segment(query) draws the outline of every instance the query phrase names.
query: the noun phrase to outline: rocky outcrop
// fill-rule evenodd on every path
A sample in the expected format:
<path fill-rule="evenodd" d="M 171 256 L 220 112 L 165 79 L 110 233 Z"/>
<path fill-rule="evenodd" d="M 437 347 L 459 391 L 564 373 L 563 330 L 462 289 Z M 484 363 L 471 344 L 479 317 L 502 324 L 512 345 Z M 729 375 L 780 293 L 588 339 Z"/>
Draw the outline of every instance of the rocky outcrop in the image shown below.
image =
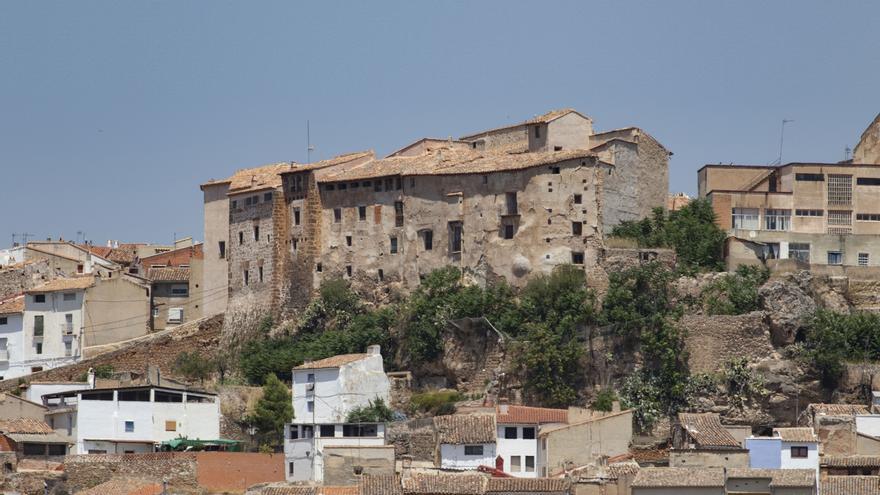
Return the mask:
<path fill-rule="evenodd" d="M 784 346 L 794 343 L 797 333 L 807 324 L 809 319 L 816 309 L 816 304 L 798 284 L 789 280 L 772 280 L 759 289 L 759 295 L 771 333 L 772 343 L 776 346 Z"/>
<path fill-rule="evenodd" d="M 689 354 L 689 365 L 692 373 L 711 373 L 723 368 L 725 364 L 736 358 L 762 359 L 772 355 L 774 351 L 771 342 L 769 329 L 762 312 L 753 312 L 743 315 L 685 315 L 679 321 L 680 328 L 685 332 L 685 347 Z"/>

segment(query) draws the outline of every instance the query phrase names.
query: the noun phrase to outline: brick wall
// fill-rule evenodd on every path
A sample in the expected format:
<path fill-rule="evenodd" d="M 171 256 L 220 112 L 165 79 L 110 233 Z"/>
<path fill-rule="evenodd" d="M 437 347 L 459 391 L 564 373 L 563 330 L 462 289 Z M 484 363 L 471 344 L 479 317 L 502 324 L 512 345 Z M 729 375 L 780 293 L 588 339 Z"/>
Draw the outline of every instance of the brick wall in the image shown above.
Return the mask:
<path fill-rule="evenodd" d="M 199 486 L 212 492 L 244 491 L 249 486 L 259 483 L 285 481 L 284 464 L 284 454 L 245 453 L 225 452 L 200 452 L 195 454 L 197 467 L 197 481 Z"/>

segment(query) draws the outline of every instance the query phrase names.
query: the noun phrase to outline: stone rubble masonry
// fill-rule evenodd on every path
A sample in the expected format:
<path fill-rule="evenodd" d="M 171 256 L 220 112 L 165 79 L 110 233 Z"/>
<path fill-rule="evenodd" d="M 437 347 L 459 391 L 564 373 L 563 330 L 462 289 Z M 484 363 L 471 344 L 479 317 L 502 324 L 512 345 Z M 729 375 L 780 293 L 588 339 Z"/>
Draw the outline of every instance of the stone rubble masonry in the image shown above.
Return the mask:
<path fill-rule="evenodd" d="M 679 325 L 686 335 L 685 347 L 689 354 L 690 369 L 694 373 L 718 371 L 734 358 L 763 358 L 772 354 L 773 350 L 768 326 L 764 319 L 764 312 L 753 312 L 742 315 L 686 315 L 681 318 Z"/>
<path fill-rule="evenodd" d="M 145 372 L 148 365 L 157 365 L 163 376 L 174 376 L 173 367 L 174 360 L 182 351 L 191 352 L 197 351 L 208 357 L 212 356 L 217 352 L 219 345 L 219 336 L 223 321 L 223 314 L 205 320 L 183 325 L 172 331 L 137 341 L 116 350 L 87 359 L 71 365 L 55 368 L 32 374 L 27 377 L 27 381 L 76 381 L 90 369 L 103 365 L 111 365 L 115 371 L 128 371 Z M 19 379 L 0 380 L 0 391 L 12 391 L 19 387 Z"/>
<path fill-rule="evenodd" d="M 397 459 L 404 455 L 411 456 L 414 461 L 427 461 L 431 462 L 435 461 L 436 435 L 433 418 L 425 418 L 389 423 L 387 427 L 386 436 L 388 444 L 394 446 Z"/>
<path fill-rule="evenodd" d="M 48 260 L 44 259 L 38 260 L 4 268 L 0 268 L 0 299 L 17 294 L 55 278 L 55 274 L 51 268 Z"/>

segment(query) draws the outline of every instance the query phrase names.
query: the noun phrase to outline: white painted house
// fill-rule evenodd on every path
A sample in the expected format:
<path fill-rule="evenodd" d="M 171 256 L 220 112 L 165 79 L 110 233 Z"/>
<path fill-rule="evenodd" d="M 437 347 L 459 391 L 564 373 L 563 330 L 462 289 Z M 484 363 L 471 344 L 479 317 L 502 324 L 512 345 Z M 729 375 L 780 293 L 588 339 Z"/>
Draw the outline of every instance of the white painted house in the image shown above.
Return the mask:
<path fill-rule="evenodd" d="M 501 404 L 496 409 L 497 437 L 497 456 L 501 458 L 491 465 L 516 477 L 537 478 L 542 466 L 538 465 L 540 461 L 538 454 L 538 431 L 540 426 L 558 426 L 568 423 L 568 410 Z"/>
<path fill-rule="evenodd" d="M 322 482 L 324 478 L 324 447 L 338 446 L 371 448 L 385 445 L 385 425 L 381 423 L 363 423 L 351 424 L 346 422 L 348 414 L 354 409 L 366 406 L 372 401 L 382 399 L 386 405 L 390 403 L 390 383 L 384 371 L 383 362 L 379 346 L 370 346 L 367 353 L 340 355 L 317 361 L 305 363 L 292 371 L 292 395 L 294 418 L 290 424 L 285 425 L 285 443 L 286 477 L 288 481 L 309 481 Z"/>
<path fill-rule="evenodd" d="M 219 400 L 215 394 L 169 386 L 141 385 L 110 388 L 93 388 L 82 390 L 73 390 L 43 395 L 43 404 L 48 407 L 47 418 L 62 421 L 68 418 L 68 423 L 52 425 L 57 431 L 65 429 L 75 440 L 74 454 L 139 453 L 153 452 L 162 442 L 182 437 L 192 440 L 216 440 L 220 438 L 220 415 Z"/>
<path fill-rule="evenodd" d="M 495 414 L 454 414 L 443 416 L 435 416 L 434 421 L 438 442 L 439 464 L 441 469 L 458 470 L 475 470 L 481 466 L 495 467 L 496 455 L 496 431 Z"/>
<path fill-rule="evenodd" d="M 59 278 L 29 290 L 25 294 L 23 321 L 24 367 L 31 373 L 74 363 L 81 359 L 81 345 L 84 328 L 84 305 L 85 291 L 96 283 L 93 275 L 69 278 Z"/>
<path fill-rule="evenodd" d="M 819 441 L 812 427 L 795 427 L 793 428 L 774 428 L 772 437 L 750 437 L 745 440 L 745 446 L 749 451 L 749 463 L 751 468 L 777 469 L 810 469 L 815 471 L 817 478 L 819 473 Z"/>
<path fill-rule="evenodd" d="M 0 301 L 0 380 L 19 377 L 29 373 L 30 369 L 25 360 L 23 320 L 24 316 L 24 295 L 17 295 Z"/>

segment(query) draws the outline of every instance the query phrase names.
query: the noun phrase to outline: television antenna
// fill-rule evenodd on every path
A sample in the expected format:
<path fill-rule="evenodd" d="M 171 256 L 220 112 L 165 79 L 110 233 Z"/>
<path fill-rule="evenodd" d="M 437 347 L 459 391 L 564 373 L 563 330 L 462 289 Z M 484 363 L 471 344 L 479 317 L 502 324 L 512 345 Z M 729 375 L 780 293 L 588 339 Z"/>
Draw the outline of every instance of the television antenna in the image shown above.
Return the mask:
<path fill-rule="evenodd" d="M 778 165 L 782 164 L 783 155 L 784 135 L 785 125 L 795 121 L 791 119 L 783 119 L 781 124 L 781 128 L 779 150 L 779 155 L 777 159 L 774 164 Z"/>
<path fill-rule="evenodd" d="M 311 153 L 315 150 L 315 146 L 311 145 L 310 138 L 310 122 L 311 121 L 307 120 L 307 163 L 310 164 L 311 162 Z"/>

